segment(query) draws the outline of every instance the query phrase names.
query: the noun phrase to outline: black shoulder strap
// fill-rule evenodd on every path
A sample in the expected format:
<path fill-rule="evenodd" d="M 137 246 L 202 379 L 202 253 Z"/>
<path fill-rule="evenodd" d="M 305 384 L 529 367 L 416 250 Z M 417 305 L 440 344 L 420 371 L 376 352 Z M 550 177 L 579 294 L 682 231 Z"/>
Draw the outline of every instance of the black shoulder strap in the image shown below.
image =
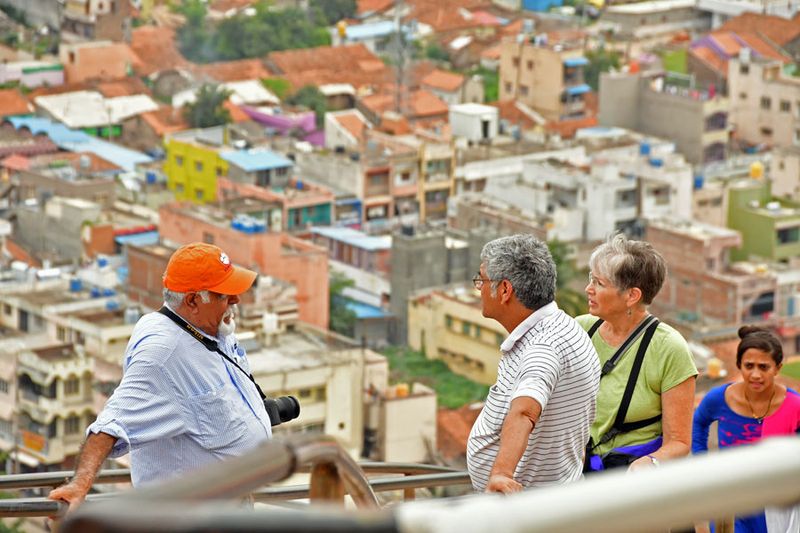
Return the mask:
<path fill-rule="evenodd" d="M 622 356 L 650 324 L 659 321 L 652 315 L 647 315 L 619 347 L 614 354 L 603 366 L 601 370 L 601 378 L 613 371 Z M 590 328 L 587 332 L 590 339 L 603 323 L 603 319 L 598 319 Z"/>
<path fill-rule="evenodd" d="M 598 444 L 606 443 L 619 434 L 636 430 L 657 422 L 663 418 L 661 414 L 642 420 L 634 422 L 626 423 L 625 418 L 627 414 L 647 349 L 660 321 L 654 319 L 646 331 L 637 352 L 616 417 L 611 429 L 600 440 Z"/>
<path fill-rule="evenodd" d="M 165 306 L 163 306 L 157 311 L 171 320 L 182 329 L 190 334 L 204 346 L 208 350 L 217 353 L 237 368 L 241 372 L 248 377 L 255 386 L 262 400 L 267 398 L 253 377 L 251 373 L 248 373 L 219 348 L 218 343 L 205 335 L 181 317 Z"/>

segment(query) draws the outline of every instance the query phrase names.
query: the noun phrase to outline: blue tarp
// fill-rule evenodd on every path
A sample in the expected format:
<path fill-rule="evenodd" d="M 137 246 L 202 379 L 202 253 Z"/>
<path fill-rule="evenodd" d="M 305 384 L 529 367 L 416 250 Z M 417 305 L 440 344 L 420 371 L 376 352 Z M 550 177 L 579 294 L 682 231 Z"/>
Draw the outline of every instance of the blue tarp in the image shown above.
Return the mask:
<path fill-rule="evenodd" d="M 563 64 L 568 67 L 575 67 L 584 66 L 588 65 L 589 61 L 584 57 L 570 57 L 572 58 L 567 58 L 563 60 Z"/>
<path fill-rule="evenodd" d="M 567 88 L 566 91 L 570 96 L 581 95 L 579 94 L 584 94 L 591 91 L 591 87 L 586 84 L 580 84 L 582 85 L 572 86 Z"/>
<path fill-rule="evenodd" d="M 158 244 L 159 240 L 159 235 L 158 231 L 149 231 L 135 234 L 115 236 L 114 241 L 121 245 L 126 245 L 131 244 L 137 246 L 145 246 Z"/>
<path fill-rule="evenodd" d="M 349 299 L 345 299 L 345 304 L 347 308 L 353 311 L 358 319 L 379 318 L 384 318 L 391 315 L 378 307 L 355 301 Z"/>

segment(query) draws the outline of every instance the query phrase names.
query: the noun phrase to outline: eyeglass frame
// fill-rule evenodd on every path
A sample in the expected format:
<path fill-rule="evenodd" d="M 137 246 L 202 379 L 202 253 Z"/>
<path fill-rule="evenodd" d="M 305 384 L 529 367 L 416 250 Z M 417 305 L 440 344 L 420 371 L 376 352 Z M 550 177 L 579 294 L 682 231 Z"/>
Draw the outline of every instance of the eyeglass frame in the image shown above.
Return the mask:
<path fill-rule="evenodd" d="M 488 281 L 491 282 L 498 281 L 502 280 L 496 280 L 488 278 L 483 278 L 478 272 L 472 279 L 473 284 L 476 290 L 481 290 L 484 283 Z"/>

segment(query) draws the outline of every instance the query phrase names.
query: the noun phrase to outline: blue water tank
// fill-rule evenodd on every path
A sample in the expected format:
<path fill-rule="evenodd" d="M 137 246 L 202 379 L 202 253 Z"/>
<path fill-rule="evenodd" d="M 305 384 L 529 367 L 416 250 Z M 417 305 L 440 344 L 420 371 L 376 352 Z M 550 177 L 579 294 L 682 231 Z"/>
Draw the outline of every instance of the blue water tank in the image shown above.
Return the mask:
<path fill-rule="evenodd" d="M 650 148 L 651 150 L 650 144 L 646 142 L 642 142 L 639 146 L 639 154 L 645 156 L 650 154 Z"/>
<path fill-rule="evenodd" d="M 106 288 L 105 290 L 104 288 L 102 293 L 104 297 L 108 297 L 112 296 L 116 294 L 114 290 L 109 288 Z"/>
<path fill-rule="evenodd" d="M 80 292 L 82 289 L 82 280 L 79 278 L 71 278 L 70 281 L 69 288 L 70 292 Z"/>
<path fill-rule="evenodd" d="M 262 233 L 266 232 L 266 223 L 265 221 L 256 219 L 255 221 L 254 219 L 254 232 L 257 233 Z"/>
<path fill-rule="evenodd" d="M 101 295 L 101 290 L 97 287 L 92 287 L 90 291 L 90 296 L 93 298 L 99 298 Z"/>
<path fill-rule="evenodd" d="M 702 189 L 704 184 L 704 176 L 702 175 L 695 175 L 694 178 L 694 189 L 697 190 Z"/>
<path fill-rule="evenodd" d="M 109 311 L 113 311 L 119 309 L 119 303 L 115 300 L 110 300 L 106 302 L 106 309 Z"/>
<path fill-rule="evenodd" d="M 151 171 L 147 171 L 149 172 L 146 172 L 146 183 L 149 184 L 155 184 L 157 179 L 156 173 Z"/>
<path fill-rule="evenodd" d="M 295 184 L 296 191 L 297 190 L 303 190 L 303 183 L 301 180 L 297 180 Z"/>
<path fill-rule="evenodd" d="M 248 216 L 247 218 L 243 217 L 240 223 L 241 225 L 241 231 L 248 233 L 255 233 L 255 223 L 252 218 Z"/>
<path fill-rule="evenodd" d="M 98 267 L 104 267 L 108 265 L 108 261 L 107 258 L 103 257 L 98 257 L 97 259 L 97 263 Z"/>
<path fill-rule="evenodd" d="M 656 167 L 658 168 L 663 166 L 663 160 L 659 158 L 651 158 L 649 159 L 649 163 L 652 167 Z"/>

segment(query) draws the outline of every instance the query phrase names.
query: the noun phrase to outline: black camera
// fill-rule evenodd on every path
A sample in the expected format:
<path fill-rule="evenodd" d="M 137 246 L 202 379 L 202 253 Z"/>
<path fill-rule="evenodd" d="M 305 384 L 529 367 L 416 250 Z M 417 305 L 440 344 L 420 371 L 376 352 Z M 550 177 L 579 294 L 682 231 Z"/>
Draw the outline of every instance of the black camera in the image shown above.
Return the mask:
<path fill-rule="evenodd" d="M 264 405 L 270 420 L 272 427 L 276 426 L 294 419 L 298 417 L 300 413 L 300 405 L 298 400 L 293 396 L 282 396 L 274 399 L 270 398 L 264 399 Z"/>

